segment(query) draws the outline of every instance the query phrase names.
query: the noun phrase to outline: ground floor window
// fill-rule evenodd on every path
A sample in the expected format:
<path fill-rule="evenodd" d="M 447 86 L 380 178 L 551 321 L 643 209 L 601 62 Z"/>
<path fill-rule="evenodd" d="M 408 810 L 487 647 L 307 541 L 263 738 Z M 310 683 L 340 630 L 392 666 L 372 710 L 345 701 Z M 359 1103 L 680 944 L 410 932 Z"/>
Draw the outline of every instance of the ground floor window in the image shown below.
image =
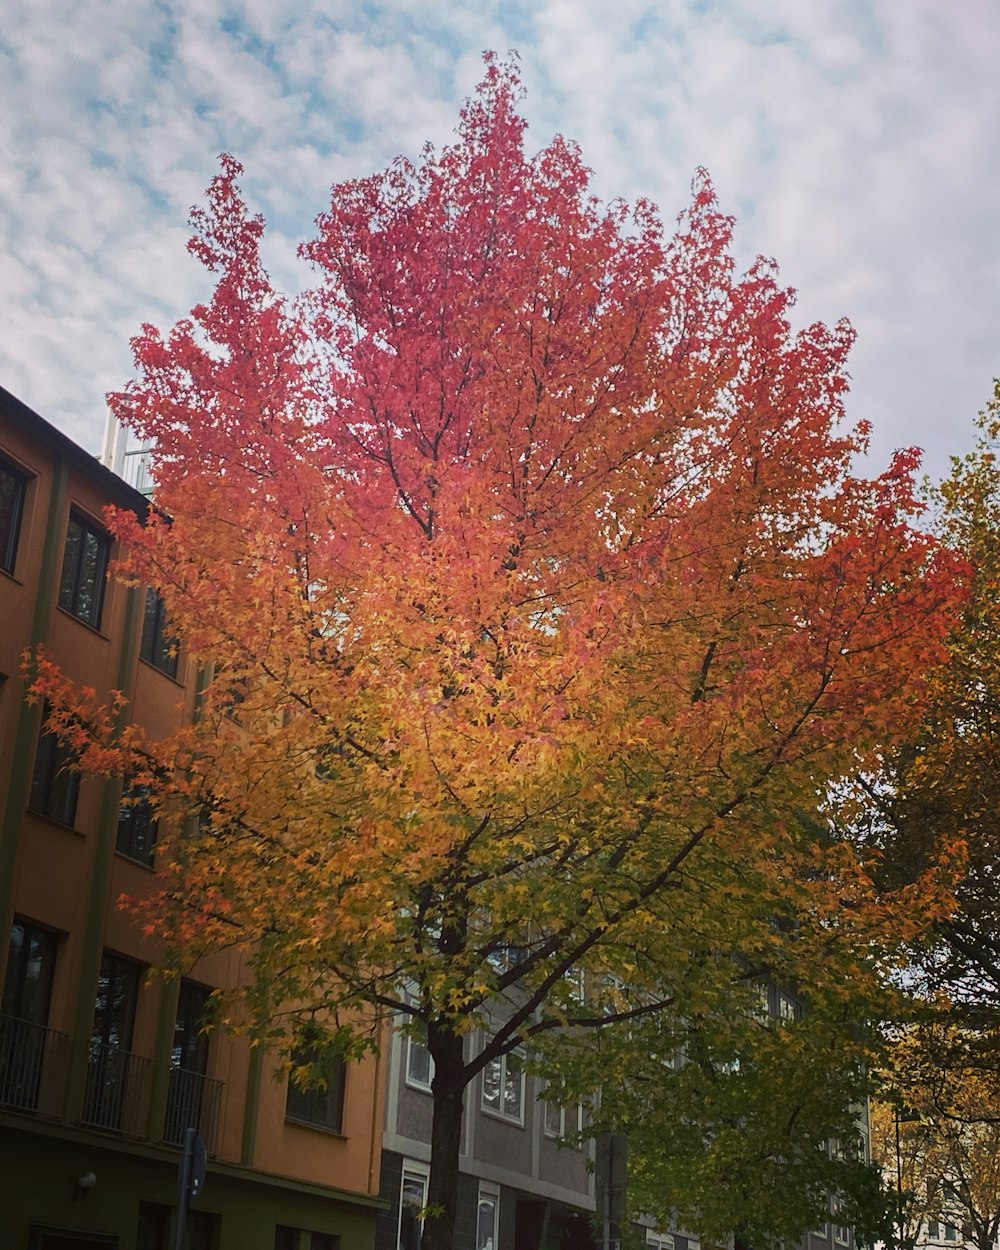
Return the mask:
<path fill-rule="evenodd" d="M 479 1190 L 476 1250 L 496 1250 L 498 1239 L 498 1228 L 500 1193 L 496 1188 L 480 1184 Z"/>
<path fill-rule="evenodd" d="M 339 1250 L 340 1241 L 339 1237 L 333 1234 L 320 1232 L 313 1232 L 309 1234 L 309 1250 Z"/>
<path fill-rule="evenodd" d="M 200 1211 L 189 1211 L 188 1216 L 184 1246 L 184 1250 L 218 1250 L 221 1220 L 220 1216 Z"/>
<path fill-rule="evenodd" d="M 172 1250 L 169 1238 L 170 1224 L 172 1211 L 168 1205 L 140 1201 L 136 1240 L 136 1250 Z"/>
<path fill-rule="evenodd" d="M 404 1161 L 401 1182 L 397 1245 L 399 1250 L 418 1250 L 423 1228 L 422 1212 L 427 1203 L 428 1169 L 423 1164 Z"/>
<path fill-rule="evenodd" d="M 119 1241 L 118 1237 L 86 1234 L 77 1234 L 35 1226 L 29 1229 L 28 1250 L 119 1250 Z"/>
<path fill-rule="evenodd" d="M 275 1229 L 274 1250 L 339 1250 L 340 1240 L 336 1234 L 305 1230 L 278 1224 Z"/>

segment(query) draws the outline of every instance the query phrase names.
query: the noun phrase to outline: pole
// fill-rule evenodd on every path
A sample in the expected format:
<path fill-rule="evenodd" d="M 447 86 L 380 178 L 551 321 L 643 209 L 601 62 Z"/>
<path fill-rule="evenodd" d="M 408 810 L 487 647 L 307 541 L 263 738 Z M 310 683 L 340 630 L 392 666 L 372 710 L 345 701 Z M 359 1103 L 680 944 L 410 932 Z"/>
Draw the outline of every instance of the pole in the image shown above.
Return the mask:
<path fill-rule="evenodd" d="M 204 1144 L 196 1130 L 188 1126 L 185 1130 L 184 1149 L 179 1167 L 178 1184 L 178 1208 L 175 1241 L 175 1250 L 183 1250 L 190 1206 L 196 1202 L 203 1186 L 206 1172 L 206 1153 Z"/>
<path fill-rule="evenodd" d="M 895 1153 L 896 1157 L 896 1250 L 903 1250 L 903 1200 L 900 1122 L 899 1108 L 894 1106 Z"/>

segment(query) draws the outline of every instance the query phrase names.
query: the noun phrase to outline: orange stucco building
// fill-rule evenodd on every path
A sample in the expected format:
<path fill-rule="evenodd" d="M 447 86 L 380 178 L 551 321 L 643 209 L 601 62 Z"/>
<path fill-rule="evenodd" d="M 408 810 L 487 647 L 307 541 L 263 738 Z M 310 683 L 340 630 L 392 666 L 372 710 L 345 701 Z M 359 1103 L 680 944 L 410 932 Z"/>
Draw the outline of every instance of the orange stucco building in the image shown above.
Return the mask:
<path fill-rule="evenodd" d="M 24 649 L 42 644 L 72 678 L 105 694 L 115 688 L 128 695 L 131 716 L 154 731 L 193 714 L 198 675 L 192 661 L 166 644 L 155 598 L 106 578 L 114 547 L 101 521 L 107 503 L 143 511 L 146 499 L 10 394 L 0 389 L 0 972 L 0 1245 L 5 1250 L 174 1250 L 179 1150 L 188 1127 L 197 1129 L 209 1152 L 206 1184 L 190 1218 L 187 1243 L 191 1250 L 361 1250 L 374 1245 L 383 1098 L 375 1059 L 350 1064 L 323 1094 L 290 1091 L 273 1058 L 245 1042 L 199 1029 L 208 995 L 242 976 L 239 955 L 217 956 L 196 965 L 187 978 L 169 981 L 148 974 L 164 954 L 115 903 L 121 894 L 140 894 L 154 880 L 156 829 L 140 802 L 122 807 L 123 779 L 81 778 L 63 769 L 64 749 L 42 731 L 42 708 L 25 703 L 20 667 Z"/>

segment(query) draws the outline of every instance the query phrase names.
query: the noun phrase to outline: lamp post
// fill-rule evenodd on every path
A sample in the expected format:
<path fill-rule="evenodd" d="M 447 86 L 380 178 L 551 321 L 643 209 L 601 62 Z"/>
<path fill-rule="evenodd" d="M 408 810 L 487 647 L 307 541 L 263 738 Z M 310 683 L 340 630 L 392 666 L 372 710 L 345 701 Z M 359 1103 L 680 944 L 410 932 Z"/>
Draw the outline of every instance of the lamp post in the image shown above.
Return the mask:
<path fill-rule="evenodd" d="M 894 1114 L 896 1175 L 896 1250 L 903 1250 L 903 1204 L 902 1177 L 901 1143 L 900 1134 L 900 1115 L 898 1107 L 894 1107 Z"/>
<path fill-rule="evenodd" d="M 896 1161 L 896 1250 L 904 1250 L 903 1191 L 903 1177 L 900 1127 L 901 1123 L 914 1123 L 920 1120 L 920 1113 L 903 1108 L 902 1113 L 898 1106 L 894 1106 L 895 1155 Z"/>

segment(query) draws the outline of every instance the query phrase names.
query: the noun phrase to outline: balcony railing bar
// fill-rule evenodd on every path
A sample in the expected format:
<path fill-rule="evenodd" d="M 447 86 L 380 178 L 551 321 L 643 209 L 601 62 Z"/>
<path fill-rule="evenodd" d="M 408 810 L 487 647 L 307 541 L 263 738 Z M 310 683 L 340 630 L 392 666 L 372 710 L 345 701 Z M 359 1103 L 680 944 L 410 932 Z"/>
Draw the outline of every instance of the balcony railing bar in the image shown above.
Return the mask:
<path fill-rule="evenodd" d="M 224 1083 L 201 1073 L 175 1066 L 170 1072 L 164 1140 L 169 1145 L 183 1145 L 186 1127 L 194 1128 L 204 1141 L 207 1153 L 213 1155 L 218 1153 L 223 1087 Z"/>
<path fill-rule="evenodd" d="M 69 1037 L 65 1034 L 31 1022 L 0 1014 L 0 1106 L 21 1111 L 52 1117 L 60 1117 L 64 1108 Z"/>
<path fill-rule="evenodd" d="M 103 1043 L 93 1043 L 89 1058 L 84 1102 L 83 1123 L 90 1126 L 138 1137 L 144 1136 L 147 1128 L 152 1068 L 152 1060 Z"/>

